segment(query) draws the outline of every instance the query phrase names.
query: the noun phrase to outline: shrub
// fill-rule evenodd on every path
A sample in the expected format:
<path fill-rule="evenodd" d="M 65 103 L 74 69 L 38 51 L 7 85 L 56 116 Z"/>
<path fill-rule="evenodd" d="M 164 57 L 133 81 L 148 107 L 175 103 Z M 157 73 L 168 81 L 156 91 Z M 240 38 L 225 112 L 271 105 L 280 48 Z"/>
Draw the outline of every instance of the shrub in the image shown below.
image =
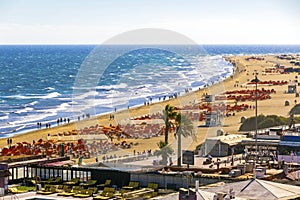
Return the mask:
<path fill-rule="evenodd" d="M 281 116 L 273 115 L 263 116 L 265 115 L 259 115 L 257 119 L 258 125 L 258 129 L 268 128 L 271 127 L 283 125 L 288 125 L 289 119 Z M 239 129 L 239 131 L 251 131 L 255 130 L 255 117 L 251 117 L 247 119 L 242 124 Z M 295 118 L 295 123 L 300 120 L 300 118 Z"/>

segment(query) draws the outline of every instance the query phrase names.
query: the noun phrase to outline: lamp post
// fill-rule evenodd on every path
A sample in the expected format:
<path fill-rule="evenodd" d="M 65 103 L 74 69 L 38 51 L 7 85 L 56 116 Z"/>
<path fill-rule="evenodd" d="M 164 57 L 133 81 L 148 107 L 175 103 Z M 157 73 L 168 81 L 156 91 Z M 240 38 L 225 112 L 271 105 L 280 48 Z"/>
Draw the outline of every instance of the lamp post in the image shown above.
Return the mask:
<path fill-rule="evenodd" d="M 256 78 L 250 81 L 255 83 L 255 138 L 256 154 L 256 160 L 257 162 L 258 155 L 258 151 L 257 136 L 258 125 L 257 120 L 257 106 L 258 94 L 257 85 L 259 81 L 259 79 L 257 77 L 257 73 L 256 71 L 255 77 Z"/>

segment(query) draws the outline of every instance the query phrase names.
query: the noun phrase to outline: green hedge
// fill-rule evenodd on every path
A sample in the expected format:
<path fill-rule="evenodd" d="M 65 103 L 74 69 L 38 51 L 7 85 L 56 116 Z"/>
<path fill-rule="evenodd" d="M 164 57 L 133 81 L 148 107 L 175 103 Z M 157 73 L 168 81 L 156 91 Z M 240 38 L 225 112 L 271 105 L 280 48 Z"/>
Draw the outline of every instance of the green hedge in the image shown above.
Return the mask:
<path fill-rule="evenodd" d="M 259 115 L 257 120 L 258 124 L 258 129 L 262 129 L 277 126 L 284 125 L 288 125 L 289 121 L 289 118 L 286 118 L 281 116 L 273 115 L 269 115 L 265 116 L 263 115 Z M 255 117 L 253 117 L 246 119 L 242 124 L 239 129 L 239 131 L 251 131 L 255 130 Z M 300 119 L 299 117 L 295 117 L 295 123 L 300 123 Z"/>

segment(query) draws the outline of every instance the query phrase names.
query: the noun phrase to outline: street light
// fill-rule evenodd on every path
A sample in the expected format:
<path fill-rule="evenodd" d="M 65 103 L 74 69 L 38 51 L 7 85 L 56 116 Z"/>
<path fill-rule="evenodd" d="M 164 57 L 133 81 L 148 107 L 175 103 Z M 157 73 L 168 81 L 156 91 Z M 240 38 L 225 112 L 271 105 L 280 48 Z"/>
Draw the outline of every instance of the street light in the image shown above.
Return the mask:
<path fill-rule="evenodd" d="M 257 107 L 258 93 L 257 86 L 258 82 L 259 82 L 261 81 L 257 78 L 257 74 L 258 74 L 256 71 L 255 77 L 256 78 L 250 81 L 253 83 L 255 83 L 255 97 L 256 95 L 255 100 L 255 137 L 256 153 L 256 160 L 257 162 L 258 155 L 258 151 L 257 136 L 257 131 L 258 127 L 256 126 L 258 126 L 257 119 Z"/>

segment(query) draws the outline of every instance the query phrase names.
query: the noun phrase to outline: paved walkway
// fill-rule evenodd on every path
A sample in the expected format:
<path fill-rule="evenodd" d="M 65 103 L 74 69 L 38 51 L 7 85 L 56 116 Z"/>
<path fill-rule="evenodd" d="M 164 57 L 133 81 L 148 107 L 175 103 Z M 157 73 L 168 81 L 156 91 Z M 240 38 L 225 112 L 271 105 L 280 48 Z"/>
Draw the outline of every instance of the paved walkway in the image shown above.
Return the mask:
<path fill-rule="evenodd" d="M 149 157 L 145 157 L 144 159 L 136 160 L 128 162 L 115 162 L 103 163 L 106 165 L 117 168 L 119 166 L 123 168 L 127 168 L 125 167 L 132 168 L 137 168 L 154 167 L 155 169 L 155 165 L 152 163 L 158 163 L 159 160 L 161 160 L 161 157 L 151 156 Z M 194 161 L 195 164 L 190 166 L 190 167 L 195 168 L 193 167 L 208 169 L 217 169 L 217 165 L 212 163 L 213 164 L 208 164 L 204 165 L 203 162 L 208 158 L 197 156 L 195 156 Z M 231 166 L 231 156 L 226 156 L 228 157 L 221 157 L 219 158 L 220 162 L 219 167 L 226 167 Z M 245 161 L 239 159 L 243 156 L 241 155 L 234 155 L 234 165 L 236 165 Z M 172 158 L 173 166 L 177 166 L 177 157 L 175 154 Z M 215 162 L 217 161 L 217 158 L 213 158 L 212 161 Z M 186 167 L 188 165 L 182 164 L 183 167 Z M 169 165 L 169 161 L 168 159 L 168 163 Z"/>
<path fill-rule="evenodd" d="M 57 196 L 57 192 L 56 194 L 46 195 L 40 195 L 35 193 L 37 192 L 26 192 L 28 193 L 24 193 L 13 195 L 7 195 L 3 197 L 0 197 L 1 200 L 10 200 L 14 199 L 21 200 L 38 200 L 39 198 L 43 200 L 54 200 L 67 199 L 74 200 L 79 198 L 69 197 L 65 197 Z M 92 200 L 93 198 L 94 197 L 90 197 L 88 198 L 81 198 L 79 199 L 86 200 Z"/>
<path fill-rule="evenodd" d="M 167 194 L 169 195 L 160 196 L 152 198 L 154 200 L 178 200 L 179 198 L 179 192 L 175 192 L 177 193 Z"/>

